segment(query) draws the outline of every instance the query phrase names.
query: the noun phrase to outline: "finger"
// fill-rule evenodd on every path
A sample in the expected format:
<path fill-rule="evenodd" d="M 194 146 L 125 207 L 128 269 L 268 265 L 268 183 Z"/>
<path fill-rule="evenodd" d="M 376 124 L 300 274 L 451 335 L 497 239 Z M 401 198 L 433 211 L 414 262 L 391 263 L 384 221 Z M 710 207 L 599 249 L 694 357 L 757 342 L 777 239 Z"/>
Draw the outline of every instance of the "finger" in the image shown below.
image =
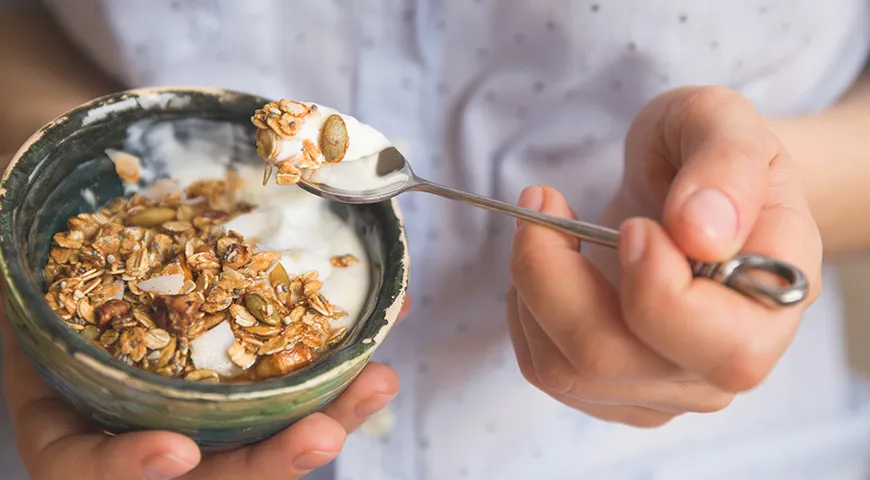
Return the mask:
<path fill-rule="evenodd" d="M 539 385 L 539 380 L 533 363 L 529 346 L 519 318 L 518 301 L 518 297 L 516 289 L 512 287 L 509 292 L 506 299 L 506 317 L 509 334 L 520 371 L 526 380 L 533 385 Z"/>
<path fill-rule="evenodd" d="M 78 415 L 64 402 L 57 395 L 42 379 L 37 373 L 13 336 L 5 313 L 0 310 L 0 329 L 3 339 L 3 390 L 10 416 L 17 432 L 40 434 L 41 438 L 39 445 L 46 445 L 65 436 L 81 433 L 93 433 L 98 431 L 93 425 Z M 32 407 L 29 412 L 22 413 L 23 407 Z"/>
<path fill-rule="evenodd" d="M 106 480 L 123 478 L 133 480 L 170 479 L 180 477 L 195 467 L 200 462 L 200 453 L 193 441 L 181 435 L 168 432 L 134 432 L 113 437 L 103 434 L 79 434 L 63 437 L 47 444 L 28 439 L 26 434 L 18 441 L 19 452 L 26 467 L 34 478 L 50 480 L 72 478 L 79 480 Z M 16 435 L 21 430 L 16 428 Z"/>
<path fill-rule="evenodd" d="M 3 340 L 3 369 L 4 391 L 14 427 L 19 456 L 35 478 L 69 478 L 69 472 L 76 472 L 83 479 L 101 479 L 128 478 L 132 479 L 174 478 L 182 475 L 196 466 L 201 458 L 198 447 L 189 438 L 170 432 L 138 432 L 112 437 L 98 432 L 96 428 L 71 409 L 37 374 L 15 340 L 5 314 L 0 311 L 0 330 Z"/>
<path fill-rule="evenodd" d="M 578 252 L 576 240 L 554 230 L 523 221 L 514 235 L 511 256 L 511 274 L 518 293 L 544 331 L 581 377 L 634 379 L 644 379 L 675 374 L 673 366 L 651 351 L 631 335 L 622 323 L 617 293 L 598 270 Z M 529 187 L 542 189 L 541 212 L 568 219 L 571 211 L 563 197 L 556 191 L 547 187 Z M 530 343 L 533 356 L 536 348 Z"/>
<path fill-rule="evenodd" d="M 345 429 L 336 421 L 323 413 L 315 413 L 300 420 L 282 432 L 266 440 L 255 445 L 228 452 L 219 453 L 204 459 L 199 467 L 183 478 L 187 480 L 202 480 L 254 478 L 261 480 L 288 480 L 297 479 L 327 464 L 337 456 L 343 445 L 347 435 Z"/>
<path fill-rule="evenodd" d="M 355 430 L 369 417 L 388 405 L 397 394 L 399 389 L 399 378 L 392 369 L 382 364 L 370 362 L 348 388 L 335 400 L 326 407 L 323 412 L 337 421 L 349 433 Z"/>
<path fill-rule="evenodd" d="M 728 406 L 733 399 L 733 395 L 725 392 L 706 382 L 659 380 L 642 381 L 604 380 L 594 377 L 579 376 L 567 360 L 549 340 L 533 319 L 522 298 L 518 298 L 516 310 L 519 324 L 528 342 L 529 355 L 534 373 L 529 380 L 532 384 L 562 401 L 567 398 L 589 403 L 613 406 L 636 406 L 669 413 L 683 413 L 687 412 L 708 413 L 719 411 Z"/>
<path fill-rule="evenodd" d="M 403 321 L 407 316 L 410 312 L 412 308 L 412 304 L 410 294 L 405 299 L 397 318 L 397 323 Z"/>
<path fill-rule="evenodd" d="M 576 401 L 577 400 L 568 400 L 565 404 L 588 415 L 604 421 L 623 424 L 639 428 L 658 428 L 668 423 L 679 415 L 670 413 L 658 411 L 643 407 L 621 406 L 608 406 Z"/>
<path fill-rule="evenodd" d="M 551 392 L 545 392 L 552 398 L 567 406 L 602 420 L 622 423 L 639 427 L 654 427 L 663 425 L 672 419 L 676 415 L 640 407 L 608 406 L 591 404 L 563 395 Z M 506 306 L 508 327 L 519 367 L 523 375 L 532 385 L 539 386 L 540 380 L 531 358 L 531 353 L 525 338 L 520 319 L 519 298 L 515 288 L 512 288 L 507 297 Z"/>
<path fill-rule="evenodd" d="M 624 223 L 621 229 L 620 257 L 623 267 L 621 295 L 626 324 L 635 335 L 660 354 L 680 366 L 705 378 L 726 391 L 742 391 L 756 386 L 771 369 L 792 337 L 800 314 L 796 309 L 771 310 L 714 281 L 703 279 L 694 279 L 682 253 L 659 225 L 647 219 L 633 219 Z"/>
<path fill-rule="evenodd" d="M 677 170 L 663 207 L 663 224 L 680 249 L 693 258 L 703 261 L 722 261 L 737 253 L 749 235 L 766 198 L 769 166 L 778 153 L 779 147 L 752 103 L 734 91 L 720 87 L 699 87 L 682 89 L 674 93 L 658 124 L 667 156 Z"/>

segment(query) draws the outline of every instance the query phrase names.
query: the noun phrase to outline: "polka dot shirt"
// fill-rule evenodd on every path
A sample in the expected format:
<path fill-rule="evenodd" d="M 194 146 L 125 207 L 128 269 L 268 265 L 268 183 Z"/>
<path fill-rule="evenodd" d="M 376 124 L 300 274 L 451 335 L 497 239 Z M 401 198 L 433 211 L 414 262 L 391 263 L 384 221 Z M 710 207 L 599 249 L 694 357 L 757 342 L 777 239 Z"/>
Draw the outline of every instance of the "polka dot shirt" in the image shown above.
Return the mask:
<path fill-rule="evenodd" d="M 119 0 L 46 1 L 69 34 L 108 72 L 132 86 L 160 84 L 201 84 L 314 101 L 345 110 L 378 127 L 398 143 L 423 177 L 513 203 L 526 184 L 549 184 L 561 190 L 582 219 L 597 220 L 621 178 L 622 142 L 634 114 L 656 94 L 682 85 L 719 84 L 739 90 L 766 114 L 789 114 L 825 108 L 854 81 L 868 52 L 868 16 L 866 0 L 809 1 L 547 0 L 500 2 L 493 0 L 250 1 L 208 0 L 130 2 Z M 351 436 L 337 461 L 310 477 L 342 480 L 551 479 L 770 479 L 865 478 L 870 460 L 870 406 L 844 360 L 835 281 L 826 277 L 826 295 L 809 311 L 791 349 L 765 384 L 719 414 L 684 416 L 664 428 L 647 431 L 601 422 L 562 405 L 527 384 L 518 371 L 504 320 L 504 302 L 509 283 L 507 256 L 513 224 L 509 218 L 423 194 L 409 194 L 401 199 L 412 248 L 414 313 L 392 332 L 375 356 L 398 371 L 403 389 L 392 405 Z"/>

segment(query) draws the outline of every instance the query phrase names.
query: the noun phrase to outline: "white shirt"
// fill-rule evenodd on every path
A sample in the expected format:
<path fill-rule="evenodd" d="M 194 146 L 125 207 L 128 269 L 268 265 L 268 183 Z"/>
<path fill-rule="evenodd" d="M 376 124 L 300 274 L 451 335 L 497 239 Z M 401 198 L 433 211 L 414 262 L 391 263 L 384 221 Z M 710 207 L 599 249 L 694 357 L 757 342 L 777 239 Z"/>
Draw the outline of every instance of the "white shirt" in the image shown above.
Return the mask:
<path fill-rule="evenodd" d="M 512 202 L 526 184 L 549 184 L 561 190 L 583 219 L 596 220 L 620 181 L 623 137 L 634 114 L 657 93 L 686 84 L 721 84 L 742 92 L 766 114 L 788 114 L 826 107 L 854 81 L 866 56 L 870 29 L 866 0 L 740 0 L 718 1 L 662 0 L 407 0 L 231 1 L 45 0 L 72 38 L 108 72 L 130 86 L 200 84 L 319 102 L 353 114 L 401 143 L 422 177 Z M 311 476 L 341 480 L 544 479 L 859 479 L 870 473 L 870 399 L 847 365 L 835 279 L 827 271 L 825 293 L 807 313 L 795 341 L 767 381 L 721 413 L 683 416 L 661 429 L 643 430 L 601 422 L 559 404 L 527 384 L 516 367 L 504 320 L 504 296 L 509 286 L 507 255 L 513 220 L 422 194 L 409 194 L 401 200 L 409 228 L 415 308 L 408 320 L 393 330 L 375 356 L 399 371 L 402 391 L 389 409 L 352 437 L 333 466 Z"/>

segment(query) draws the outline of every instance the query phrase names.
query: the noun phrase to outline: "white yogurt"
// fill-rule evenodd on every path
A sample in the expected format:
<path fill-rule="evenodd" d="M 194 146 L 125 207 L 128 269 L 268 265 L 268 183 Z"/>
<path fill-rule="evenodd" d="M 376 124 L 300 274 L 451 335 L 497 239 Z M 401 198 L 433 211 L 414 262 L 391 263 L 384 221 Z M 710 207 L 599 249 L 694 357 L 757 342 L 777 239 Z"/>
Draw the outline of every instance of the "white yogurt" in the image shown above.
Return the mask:
<path fill-rule="evenodd" d="M 322 292 L 329 301 L 347 312 L 347 317 L 332 323 L 335 328 L 353 325 L 362 314 L 371 285 L 370 264 L 364 244 L 352 227 L 329 209 L 329 202 L 306 192 L 296 186 L 262 185 L 262 161 L 256 156 L 252 139 L 240 127 L 201 121 L 188 121 L 183 124 L 133 125 L 128 131 L 127 149 L 142 155 L 143 181 L 163 176 L 171 178 L 176 188 L 184 188 L 197 180 L 223 178 L 231 164 L 245 184 L 240 197 L 258 206 L 252 212 L 238 216 L 224 226 L 250 239 L 255 239 L 262 249 L 282 252 L 281 263 L 290 275 L 317 270 L 323 285 Z M 196 368 L 213 370 L 228 376 L 238 373 L 238 368 L 230 361 L 227 351 L 232 342 L 226 332 L 231 332 L 229 325 L 223 322 L 191 343 L 191 357 Z M 351 254 L 360 261 L 345 268 L 333 268 L 330 262 L 331 257 Z M 196 140 L 178 141 L 177 130 L 196 129 Z M 362 128 L 360 123 L 347 116 L 348 128 Z M 358 151 L 378 147 L 357 146 Z M 202 136 L 212 137 L 206 143 L 201 140 Z M 245 162 L 232 161 L 241 157 Z"/>
<path fill-rule="evenodd" d="M 335 164 L 325 164 L 305 177 L 305 182 L 327 186 L 337 189 L 353 192 L 364 192 L 375 191 L 387 187 L 406 183 L 409 179 L 408 175 L 400 172 L 394 172 L 386 176 L 379 176 L 376 171 L 378 156 L 373 155 L 368 157 L 359 159 L 348 163 L 342 162 Z"/>

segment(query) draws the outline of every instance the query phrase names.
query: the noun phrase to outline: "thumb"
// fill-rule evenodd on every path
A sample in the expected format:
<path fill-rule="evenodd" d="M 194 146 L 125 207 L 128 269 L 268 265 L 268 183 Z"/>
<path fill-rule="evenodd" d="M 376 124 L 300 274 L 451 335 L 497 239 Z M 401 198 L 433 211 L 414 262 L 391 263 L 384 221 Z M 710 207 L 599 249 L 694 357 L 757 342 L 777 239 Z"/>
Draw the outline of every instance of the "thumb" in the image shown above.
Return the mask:
<path fill-rule="evenodd" d="M 779 153 L 779 144 L 766 128 L 754 107 L 750 102 L 734 92 L 722 89 L 697 91 L 683 111 L 684 117 L 678 126 L 665 133 L 673 138 L 670 143 L 680 145 L 676 152 L 679 168 L 672 182 L 664 205 L 663 222 L 668 233 L 685 254 L 699 261 L 722 261 L 738 253 L 752 230 L 768 194 L 769 170 L 771 163 Z"/>

